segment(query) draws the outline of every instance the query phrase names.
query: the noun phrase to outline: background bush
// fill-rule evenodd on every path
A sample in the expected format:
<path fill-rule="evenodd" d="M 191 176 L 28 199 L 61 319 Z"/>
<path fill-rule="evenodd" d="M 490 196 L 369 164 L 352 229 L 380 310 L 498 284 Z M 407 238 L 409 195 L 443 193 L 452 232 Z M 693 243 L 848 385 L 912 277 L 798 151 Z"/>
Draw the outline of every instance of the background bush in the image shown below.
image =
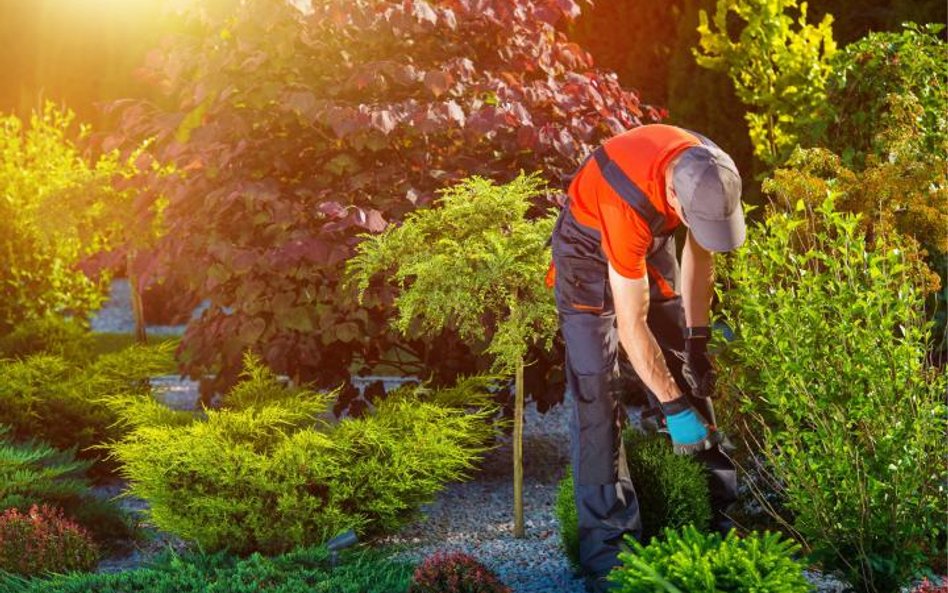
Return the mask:
<path fill-rule="evenodd" d="M 40 442 L 12 443 L 6 436 L 6 429 L 0 425 L 0 510 L 15 508 L 25 513 L 34 505 L 46 505 L 62 509 L 67 517 L 74 520 L 92 533 L 98 543 L 111 545 L 134 536 L 133 528 L 129 519 L 114 502 L 102 500 L 93 495 L 86 472 L 91 465 L 90 461 L 76 461 L 73 451 L 60 451 Z"/>
<path fill-rule="evenodd" d="M 294 546 L 320 543 L 349 528 L 364 536 L 395 530 L 414 516 L 420 504 L 430 501 L 446 482 L 459 479 L 471 469 L 495 431 L 488 419 L 494 411 L 472 412 L 403 397 L 381 401 L 374 413 L 333 423 L 326 420 L 334 395 L 284 387 L 275 375 L 249 357 L 247 374 L 224 410 L 208 410 L 206 419 L 179 426 L 160 421 L 153 425 L 140 425 L 124 440 L 110 447 L 130 483 L 129 492 L 150 502 L 149 518 L 161 529 L 196 542 L 210 550 L 228 548 L 238 553 L 284 551 Z"/>
<path fill-rule="evenodd" d="M 65 319 L 55 315 L 48 315 L 41 318 L 25 321 L 17 325 L 10 333 L 0 336 L 0 358 L 22 359 L 34 354 L 51 354 L 59 356 L 68 361 L 81 364 L 91 362 L 94 352 L 92 336 L 78 321 Z"/>
<path fill-rule="evenodd" d="M 31 576 L 51 572 L 89 571 L 94 568 L 98 560 L 99 550 L 85 530 L 64 517 L 61 511 L 53 507 L 33 505 L 26 514 L 14 509 L 9 509 L 0 514 L 0 571 Z"/>
<path fill-rule="evenodd" d="M 771 593 L 807 593 L 813 589 L 803 574 L 804 566 L 792 557 L 799 552 L 799 546 L 775 533 L 754 532 L 740 537 L 733 529 L 724 539 L 718 534 L 704 534 L 690 525 L 680 530 L 666 529 L 661 537 L 655 538 L 646 547 L 630 536 L 626 539 L 632 551 L 619 553 L 620 565 L 611 572 L 609 580 L 618 584 L 616 593 L 648 593 L 660 592 L 716 593 L 723 590 L 744 593 L 763 591 Z"/>
<path fill-rule="evenodd" d="M 712 516 L 708 478 L 705 467 L 693 457 L 675 454 L 666 436 L 655 434 L 646 435 L 629 428 L 623 435 L 630 475 L 636 491 L 642 523 L 642 541 L 647 542 L 667 528 L 674 529 L 692 524 L 701 531 L 707 529 Z M 555 509 L 560 529 L 561 544 L 574 570 L 579 568 L 578 520 L 573 489 L 572 469 L 568 468 L 567 473 L 559 484 Z"/>
<path fill-rule="evenodd" d="M 7 593 L 142 593 L 168 592 L 181 593 L 257 593 L 263 590 L 289 593 L 406 593 L 414 566 L 385 558 L 383 552 L 357 551 L 344 553 L 337 564 L 333 564 L 326 548 L 308 548 L 271 558 L 255 554 L 246 559 L 220 554 L 210 555 L 195 553 L 182 556 L 170 555 L 157 559 L 147 567 L 110 574 L 77 574 L 40 579 L 27 580 L 0 573 L 0 592 Z"/>
<path fill-rule="evenodd" d="M 119 397 L 151 398 L 151 388 L 148 381 L 151 377 L 167 373 L 173 369 L 171 348 L 167 343 L 151 347 L 134 346 L 115 353 L 107 354 L 84 366 L 69 361 L 60 356 L 43 354 L 29 356 L 22 360 L 0 361 L 0 423 L 10 426 L 10 436 L 16 440 L 40 439 L 61 450 L 76 449 L 81 459 L 99 459 L 104 455 L 90 448 L 122 435 L 123 426 L 116 424 L 120 417 L 117 411 L 109 405 L 109 399 Z"/>
<path fill-rule="evenodd" d="M 802 197 L 793 212 L 776 212 L 748 233 L 748 243 L 722 267 L 727 289 L 721 293 L 723 321 L 735 330 L 738 339 L 725 345 L 723 385 L 739 408 L 739 421 L 750 449 L 765 460 L 768 481 L 784 499 L 788 513 L 777 517 L 829 569 L 837 569 L 864 591 L 892 591 L 933 558 L 945 556 L 945 481 L 948 477 L 943 445 L 946 425 L 945 373 L 925 366 L 928 331 L 924 309 L 923 268 L 911 241 L 889 232 L 867 237 L 855 215 L 837 212 L 831 197 L 811 211 Z"/>
<path fill-rule="evenodd" d="M 511 593 L 511 589 L 502 583 L 493 572 L 472 556 L 462 553 L 437 553 L 425 559 L 418 567 L 413 575 L 409 593 Z"/>
<path fill-rule="evenodd" d="M 948 156 L 948 115 L 944 112 L 948 100 L 948 62 L 944 59 L 946 44 L 939 32 L 945 27 L 943 22 L 922 26 L 909 23 L 902 31 L 872 33 L 850 44 L 832 57 L 832 70 L 826 82 L 826 101 L 819 113 L 812 131 L 811 143 L 823 146 L 840 155 L 845 166 L 859 170 L 866 166 L 866 157 L 873 154 L 884 157 L 890 152 L 880 131 L 889 126 L 892 96 L 911 101 L 919 106 L 914 122 L 919 132 L 919 152 L 941 160 Z"/>
<path fill-rule="evenodd" d="M 41 113 L 34 113 L 26 124 L 15 116 L 0 116 L 0 193 L 4 198 L 0 203 L 0 251 L 5 255 L 0 270 L 0 335 L 7 333 L 20 323 L 53 314 L 72 314 L 82 321 L 105 300 L 109 274 L 88 276 L 79 265 L 88 258 L 113 247 L 124 230 L 122 208 L 130 198 L 130 193 L 113 182 L 131 174 L 136 167 L 111 152 L 90 160 L 80 150 L 76 143 L 89 130 L 75 125 L 72 113 L 47 103 Z M 139 149 L 133 148 L 130 153 L 134 159 Z"/>

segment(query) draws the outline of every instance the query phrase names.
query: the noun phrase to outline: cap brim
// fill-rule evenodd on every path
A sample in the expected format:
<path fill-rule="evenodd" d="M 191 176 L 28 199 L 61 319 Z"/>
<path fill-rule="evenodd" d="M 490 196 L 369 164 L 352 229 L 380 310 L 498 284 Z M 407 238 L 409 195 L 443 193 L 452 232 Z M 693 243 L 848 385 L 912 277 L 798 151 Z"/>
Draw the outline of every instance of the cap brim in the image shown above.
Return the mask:
<path fill-rule="evenodd" d="M 746 228 L 742 206 L 739 204 L 727 219 L 721 220 L 707 220 L 696 217 L 692 218 L 686 215 L 689 225 L 689 230 L 699 245 L 712 252 L 729 252 L 739 247 L 744 243 L 746 236 Z"/>

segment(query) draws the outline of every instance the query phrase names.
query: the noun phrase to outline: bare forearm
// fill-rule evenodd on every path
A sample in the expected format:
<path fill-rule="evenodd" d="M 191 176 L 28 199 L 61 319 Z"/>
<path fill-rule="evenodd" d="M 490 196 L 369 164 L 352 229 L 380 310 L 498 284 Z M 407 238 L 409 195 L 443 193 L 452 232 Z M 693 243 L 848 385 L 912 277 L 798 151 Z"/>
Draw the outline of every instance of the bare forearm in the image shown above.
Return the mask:
<path fill-rule="evenodd" d="M 639 327 L 619 328 L 619 340 L 629 357 L 635 371 L 649 389 L 663 402 L 671 401 L 681 396 L 681 392 L 669 370 L 663 354 L 653 334 L 644 323 Z"/>
<path fill-rule="evenodd" d="M 713 293 L 713 257 L 711 253 L 700 247 L 689 232 L 682 254 L 682 300 L 687 327 L 708 326 L 710 317 L 709 311 Z"/>

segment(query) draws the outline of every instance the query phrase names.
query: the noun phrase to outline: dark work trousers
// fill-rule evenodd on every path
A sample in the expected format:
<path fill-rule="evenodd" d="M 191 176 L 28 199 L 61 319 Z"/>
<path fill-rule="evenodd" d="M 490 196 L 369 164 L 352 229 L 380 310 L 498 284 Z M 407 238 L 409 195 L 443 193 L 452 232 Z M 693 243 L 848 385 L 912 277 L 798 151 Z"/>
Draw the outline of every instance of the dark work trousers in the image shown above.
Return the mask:
<path fill-rule="evenodd" d="M 577 223 L 566 205 L 554 228 L 551 244 L 556 271 L 555 294 L 561 328 L 566 345 L 566 380 L 573 397 L 574 406 L 571 427 L 571 456 L 577 509 L 581 567 L 587 574 L 604 575 L 615 566 L 623 535 L 640 536 L 641 528 L 637 498 L 628 470 L 621 434 L 625 418 L 624 410 L 609 388 L 618 371 L 618 337 L 615 313 L 608 277 L 608 264 L 601 247 L 600 233 Z M 650 284 L 650 303 L 648 323 L 662 350 L 672 374 L 685 393 L 689 391 L 682 375 L 685 321 L 680 296 L 674 293 L 680 282 L 674 235 L 655 239 L 647 260 Z M 733 465 L 718 448 L 697 454 L 711 471 L 712 506 L 719 512 L 736 499 L 736 473 Z M 691 398 L 698 410 L 713 416 L 710 400 Z M 649 401 L 658 402 L 653 393 Z"/>

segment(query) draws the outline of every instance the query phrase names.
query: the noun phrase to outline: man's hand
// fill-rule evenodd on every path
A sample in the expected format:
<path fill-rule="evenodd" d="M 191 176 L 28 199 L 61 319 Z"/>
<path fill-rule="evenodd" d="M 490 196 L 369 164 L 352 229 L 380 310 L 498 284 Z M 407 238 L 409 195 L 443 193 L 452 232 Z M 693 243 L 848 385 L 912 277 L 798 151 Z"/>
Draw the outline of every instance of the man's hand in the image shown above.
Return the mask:
<path fill-rule="evenodd" d="M 714 397 L 715 393 L 716 373 L 707 353 L 707 345 L 710 338 L 710 330 L 706 327 L 686 329 L 685 348 L 685 363 L 683 369 L 684 378 L 691 388 L 693 396 L 703 398 Z"/>
<path fill-rule="evenodd" d="M 707 449 L 713 445 L 716 434 L 705 422 L 700 415 L 688 401 L 685 395 L 669 402 L 663 402 L 661 406 L 666 419 L 667 426 L 675 453 L 690 453 Z"/>

